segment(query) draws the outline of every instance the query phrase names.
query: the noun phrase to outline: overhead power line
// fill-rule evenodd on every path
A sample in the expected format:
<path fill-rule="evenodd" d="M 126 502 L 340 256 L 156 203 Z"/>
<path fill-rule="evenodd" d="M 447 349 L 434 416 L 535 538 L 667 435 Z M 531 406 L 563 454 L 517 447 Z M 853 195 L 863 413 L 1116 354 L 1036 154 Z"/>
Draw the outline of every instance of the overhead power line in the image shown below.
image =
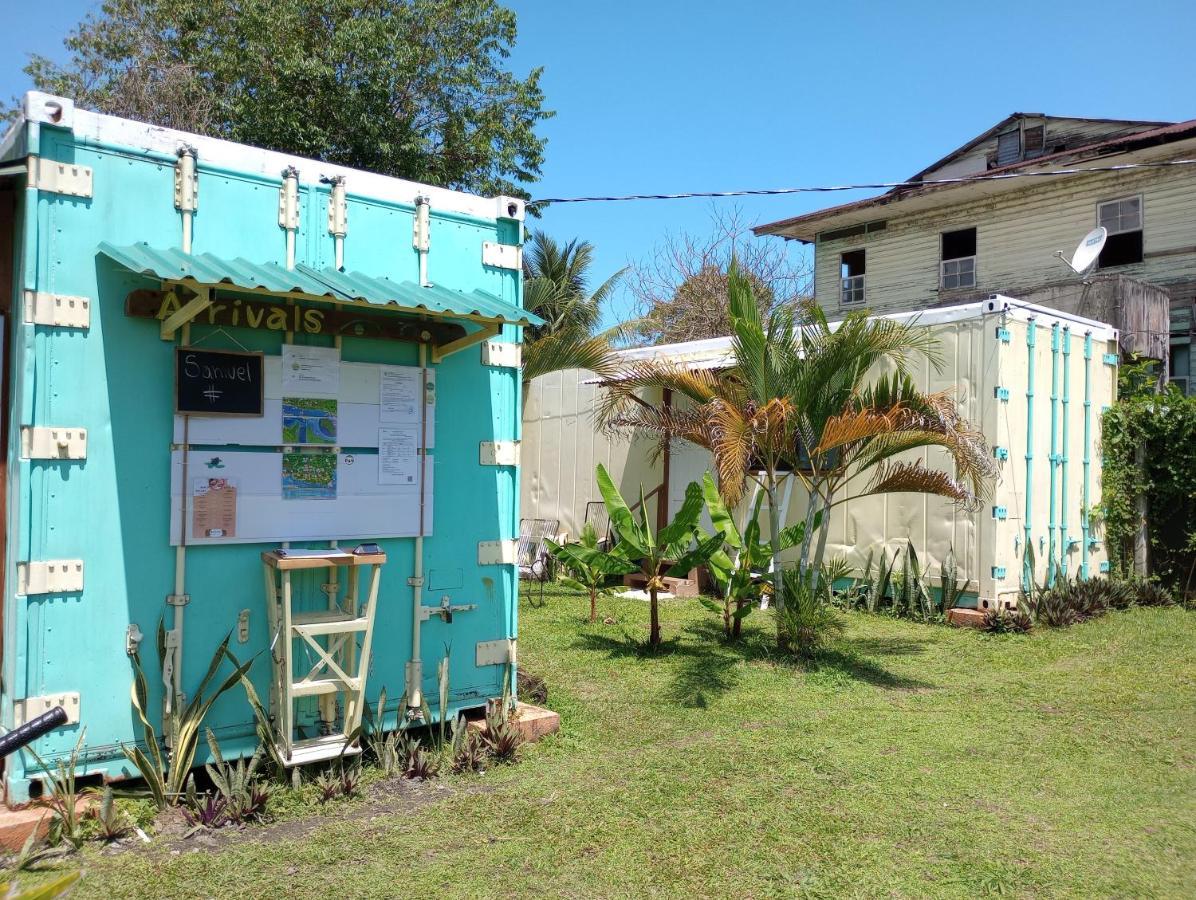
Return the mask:
<path fill-rule="evenodd" d="M 699 198 L 721 198 L 835 192 L 871 189 L 912 188 L 1028 178 L 1055 177 L 1196 165 L 1196 158 L 1165 161 L 1036 171 L 1000 173 L 918 181 L 884 182 L 841 185 L 693 192 L 666 194 L 640 194 L 559 198 L 535 198 L 528 205 L 537 206 L 570 203 L 692 199 Z"/>

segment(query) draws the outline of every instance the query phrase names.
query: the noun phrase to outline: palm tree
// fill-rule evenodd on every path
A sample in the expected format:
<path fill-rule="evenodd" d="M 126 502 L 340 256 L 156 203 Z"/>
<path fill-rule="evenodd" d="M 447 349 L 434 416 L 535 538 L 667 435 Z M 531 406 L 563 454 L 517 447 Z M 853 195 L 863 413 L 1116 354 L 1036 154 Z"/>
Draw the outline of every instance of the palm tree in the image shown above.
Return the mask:
<path fill-rule="evenodd" d="M 775 596 L 783 597 L 779 494 L 784 477 L 799 477 L 809 495 L 799 566 L 801 573 L 821 566 L 833 507 L 843 501 L 842 488 L 868 472 L 873 477 L 853 495 L 906 491 L 940 494 L 962 502 L 974 498 L 993 469 L 980 436 L 959 418 L 949 397 L 918 392 L 907 374 L 910 357 L 923 356 L 937 364 L 934 340 L 926 330 L 892 320 L 869 318 L 866 312 L 855 312 L 833 328 L 813 303 L 801 305 L 802 323 L 785 307 L 763 318 L 748 282 L 733 263 L 729 278 L 734 364 L 721 371 L 697 371 L 663 360 L 640 361 L 605 383 L 608 390 L 598 416 L 608 427 L 641 429 L 658 437 L 661 447 L 681 438 L 711 450 L 722 496 L 730 507 L 738 502 L 749 479 L 761 484 L 768 498 Z M 895 463 L 892 458 L 903 451 L 928 446 L 941 446 L 952 456 L 959 478 L 915 463 Z M 663 388 L 689 400 L 678 408 L 652 405 L 639 396 L 644 388 Z M 868 372 L 882 361 L 894 366 L 897 374 L 866 383 Z"/>
<path fill-rule="evenodd" d="M 523 381 L 525 385 L 537 376 L 568 368 L 588 369 L 602 375 L 612 375 L 617 369 L 617 359 L 610 341 L 623 333 L 622 327 L 601 333 L 597 331 L 601 318 L 603 304 L 608 301 L 626 269 L 616 272 L 593 291 L 589 292 L 590 270 L 593 259 L 593 245 L 575 239 L 562 246 L 542 232 L 533 232 L 524 251 L 524 306 L 546 320 L 544 325 L 527 328 L 524 337 L 523 360 Z"/>

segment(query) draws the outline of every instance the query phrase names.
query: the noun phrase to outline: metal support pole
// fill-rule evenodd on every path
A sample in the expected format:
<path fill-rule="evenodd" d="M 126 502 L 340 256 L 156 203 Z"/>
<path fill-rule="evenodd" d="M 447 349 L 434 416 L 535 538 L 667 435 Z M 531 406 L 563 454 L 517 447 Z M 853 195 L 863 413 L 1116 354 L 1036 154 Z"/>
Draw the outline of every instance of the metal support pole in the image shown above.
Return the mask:
<path fill-rule="evenodd" d="M 1070 326 L 1063 326 L 1062 364 L 1063 368 L 1062 425 L 1060 504 L 1059 547 L 1061 576 L 1066 579 L 1068 571 L 1068 558 L 1071 544 L 1068 525 L 1068 504 L 1069 428 L 1070 378 L 1071 335 Z"/>
<path fill-rule="evenodd" d="M 1056 322 L 1051 325 L 1051 401 L 1049 473 L 1048 528 L 1048 556 L 1047 585 L 1054 585 L 1058 575 L 1056 535 L 1056 520 L 1057 510 L 1056 503 L 1057 475 L 1059 463 L 1058 432 L 1059 379 L 1060 375 L 1060 324 Z"/>
<path fill-rule="evenodd" d="M 1081 522 L 1082 537 L 1081 566 L 1081 578 L 1089 578 L 1089 556 L 1090 548 L 1089 495 L 1091 452 L 1091 377 L 1092 342 L 1091 332 L 1086 332 L 1083 351 L 1084 359 L 1083 442 L 1082 473 L 1082 499 Z"/>
<path fill-rule="evenodd" d="M 1025 461 L 1025 505 L 1023 524 L 1025 551 L 1023 555 L 1023 588 L 1028 591 L 1033 583 L 1034 573 L 1030 564 L 1032 500 L 1033 454 L 1034 385 L 1035 373 L 1036 319 L 1032 317 L 1027 321 L 1027 335 L 1026 339 L 1028 364 L 1026 396 L 1027 404 L 1027 423 Z"/>

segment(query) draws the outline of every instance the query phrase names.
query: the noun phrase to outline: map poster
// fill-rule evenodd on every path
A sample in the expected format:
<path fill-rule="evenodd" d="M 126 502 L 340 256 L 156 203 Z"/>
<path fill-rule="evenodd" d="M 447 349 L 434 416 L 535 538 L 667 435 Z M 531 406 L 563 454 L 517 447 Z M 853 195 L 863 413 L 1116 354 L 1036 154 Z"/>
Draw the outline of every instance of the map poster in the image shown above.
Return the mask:
<path fill-rule="evenodd" d="M 334 399 L 291 397 L 282 397 L 282 445 L 333 445 L 337 444 L 338 418 L 338 401 Z"/>
<path fill-rule="evenodd" d="M 337 455 L 329 453 L 284 453 L 282 457 L 282 496 L 284 500 L 309 499 L 337 499 Z"/>
<path fill-rule="evenodd" d="M 237 488 L 234 480 L 218 477 L 194 478 L 192 490 L 192 539 L 236 538 L 237 498 Z"/>

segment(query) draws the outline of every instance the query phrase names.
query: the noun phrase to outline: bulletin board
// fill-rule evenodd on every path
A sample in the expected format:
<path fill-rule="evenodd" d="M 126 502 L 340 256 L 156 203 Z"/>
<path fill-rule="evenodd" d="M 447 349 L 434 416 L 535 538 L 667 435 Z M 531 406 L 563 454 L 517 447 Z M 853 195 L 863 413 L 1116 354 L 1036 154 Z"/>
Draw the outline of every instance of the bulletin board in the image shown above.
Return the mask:
<path fill-rule="evenodd" d="M 171 482 L 170 543 L 214 544 L 401 537 L 431 534 L 432 510 L 431 458 L 424 463 L 423 448 L 434 446 L 435 371 L 417 367 L 341 362 L 339 349 L 285 345 L 280 356 L 265 357 L 262 416 L 175 416 Z M 426 478 L 421 510 L 420 478 Z"/>

